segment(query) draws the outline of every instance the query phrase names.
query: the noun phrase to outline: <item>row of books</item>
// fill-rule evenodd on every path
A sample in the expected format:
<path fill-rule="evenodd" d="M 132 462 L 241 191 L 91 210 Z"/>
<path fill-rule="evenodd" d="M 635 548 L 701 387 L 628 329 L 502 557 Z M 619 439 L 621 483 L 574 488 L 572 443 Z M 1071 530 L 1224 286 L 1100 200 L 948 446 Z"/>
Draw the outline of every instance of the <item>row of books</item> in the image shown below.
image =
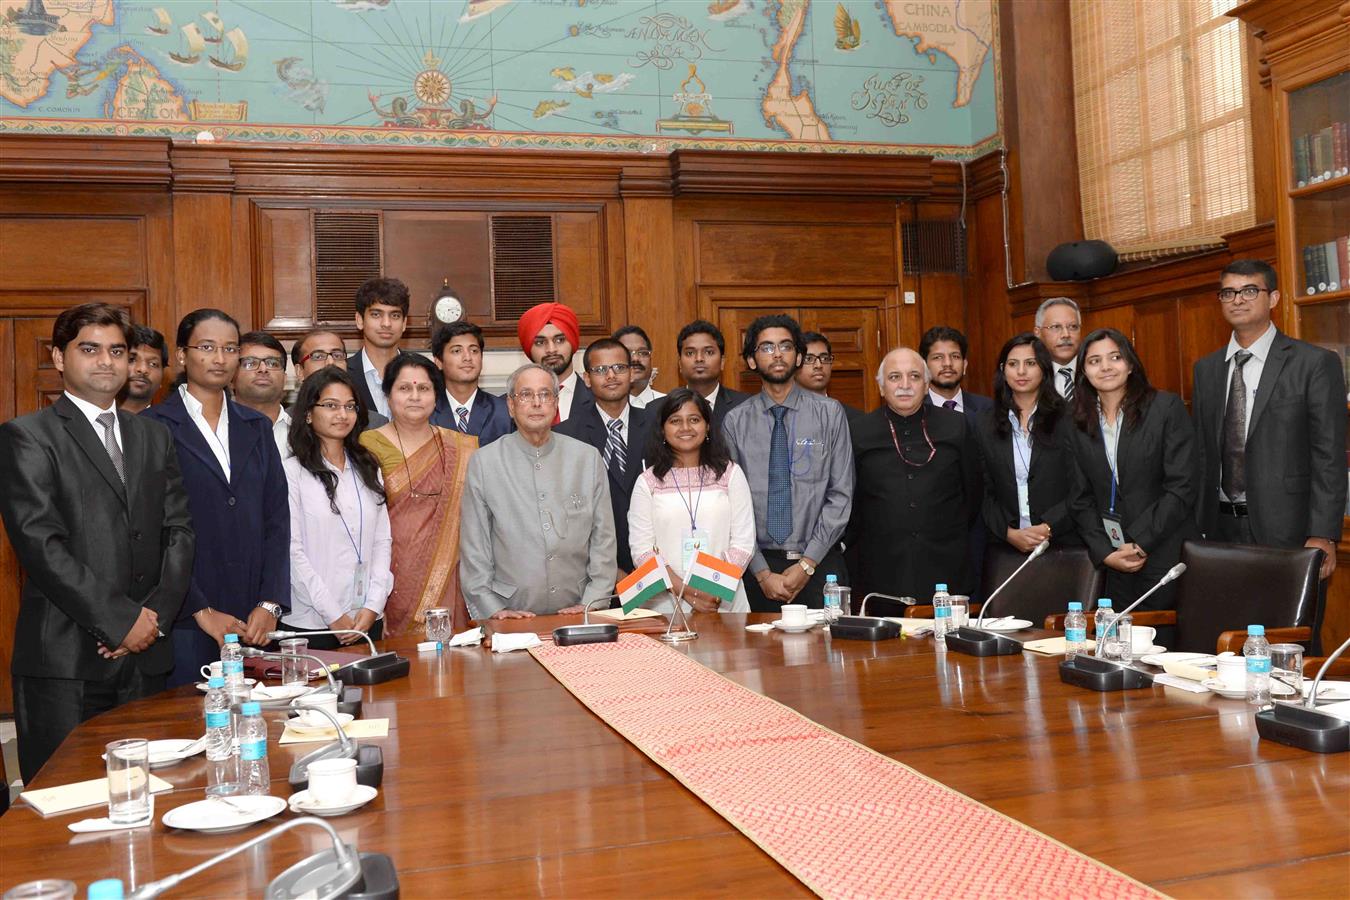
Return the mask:
<path fill-rule="evenodd" d="M 1300 188 L 1350 174 L 1350 122 L 1336 122 L 1318 131 L 1297 136 L 1294 140 L 1294 164 L 1296 185 Z"/>
<path fill-rule="evenodd" d="M 1350 278 L 1350 234 L 1324 243 L 1307 245 L 1302 248 L 1305 280 L 1305 292 L 1310 295 L 1338 291 L 1345 287 L 1350 287 L 1345 281 Z"/>

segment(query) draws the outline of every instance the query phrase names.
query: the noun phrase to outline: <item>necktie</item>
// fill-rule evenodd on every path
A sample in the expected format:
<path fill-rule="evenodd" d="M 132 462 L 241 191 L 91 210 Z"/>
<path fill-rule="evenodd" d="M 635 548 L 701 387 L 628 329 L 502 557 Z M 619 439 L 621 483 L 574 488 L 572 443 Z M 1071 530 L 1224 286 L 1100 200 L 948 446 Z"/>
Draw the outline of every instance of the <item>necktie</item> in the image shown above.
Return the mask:
<path fill-rule="evenodd" d="M 956 400 L 947 400 L 942 404 L 943 408 L 951 410 L 955 410 L 957 406 Z"/>
<path fill-rule="evenodd" d="M 1074 391 L 1073 369 L 1066 367 L 1060 369 L 1059 373 L 1063 381 L 1063 388 L 1061 392 L 1066 399 L 1073 397 Z"/>
<path fill-rule="evenodd" d="M 565 386 L 560 385 L 557 400 L 557 407 L 555 413 L 555 417 L 553 421 L 553 425 L 557 425 L 561 423 L 561 395 L 565 389 Z"/>
<path fill-rule="evenodd" d="M 792 533 L 792 504 L 788 434 L 784 420 L 789 408 L 777 404 L 769 409 L 774 417 L 768 467 L 767 532 L 774 542 L 782 546 Z"/>
<path fill-rule="evenodd" d="M 1236 497 L 1245 495 L 1245 450 L 1247 415 L 1247 392 L 1242 373 L 1243 367 L 1252 357 L 1252 352 L 1239 350 L 1235 355 L 1223 425 L 1223 440 L 1221 486 L 1225 495 L 1232 501 Z"/>
<path fill-rule="evenodd" d="M 115 414 L 111 412 L 103 412 L 96 417 L 96 421 L 104 429 L 104 445 L 114 467 L 120 479 L 125 485 L 125 476 L 123 452 L 117 443 L 114 429 L 115 419 Z"/>
<path fill-rule="evenodd" d="M 468 423 L 469 409 L 463 405 L 456 408 L 456 413 L 458 420 L 458 430 L 464 433 L 468 433 Z"/>
<path fill-rule="evenodd" d="M 607 467 L 611 475 L 618 481 L 622 481 L 625 469 L 626 445 L 621 433 L 623 425 L 621 420 L 616 419 L 609 422 L 607 439 L 604 454 Z"/>

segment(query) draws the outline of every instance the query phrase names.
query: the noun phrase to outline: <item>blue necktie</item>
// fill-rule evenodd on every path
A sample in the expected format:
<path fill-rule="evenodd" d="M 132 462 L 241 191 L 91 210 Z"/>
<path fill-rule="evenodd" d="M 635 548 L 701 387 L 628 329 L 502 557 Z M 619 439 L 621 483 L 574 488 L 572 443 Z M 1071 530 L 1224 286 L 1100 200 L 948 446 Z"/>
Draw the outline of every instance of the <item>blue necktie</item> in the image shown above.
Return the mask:
<path fill-rule="evenodd" d="M 459 406 L 456 411 L 458 419 L 458 430 L 464 433 L 468 433 L 468 421 L 469 411 L 467 407 L 463 406 Z"/>
<path fill-rule="evenodd" d="M 792 533 L 792 506 L 789 447 L 788 435 L 784 420 L 789 408 L 777 404 L 770 409 L 775 421 L 772 429 L 768 471 L 767 532 L 775 544 L 783 545 Z"/>
<path fill-rule="evenodd" d="M 620 433 L 623 425 L 622 420 L 616 419 L 610 421 L 608 425 L 608 433 L 604 455 L 607 468 L 617 481 L 622 481 L 625 469 L 626 445 L 624 440 Z"/>

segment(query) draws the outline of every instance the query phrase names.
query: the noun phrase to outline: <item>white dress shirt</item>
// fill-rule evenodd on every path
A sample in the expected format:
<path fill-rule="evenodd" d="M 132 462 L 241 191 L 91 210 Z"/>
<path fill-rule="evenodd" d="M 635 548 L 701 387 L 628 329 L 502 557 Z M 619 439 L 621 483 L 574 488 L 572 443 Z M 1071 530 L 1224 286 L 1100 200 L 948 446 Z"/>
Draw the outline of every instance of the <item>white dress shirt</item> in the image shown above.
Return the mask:
<path fill-rule="evenodd" d="M 632 406 L 640 409 L 644 409 L 658 399 L 665 396 L 665 393 L 654 390 L 649 382 L 648 385 L 637 395 L 630 396 L 630 402 Z"/>
<path fill-rule="evenodd" d="M 1067 392 L 1063 375 L 1060 374 L 1062 370 L 1067 370 L 1070 374 L 1070 383 L 1076 378 L 1076 359 L 1066 364 L 1053 363 L 1054 373 L 1054 385 L 1057 392 L 1063 397 L 1067 396 Z"/>
<path fill-rule="evenodd" d="M 575 368 L 568 377 L 560 380 L 559 387 L 558 407 L 559 421 L 565 421 L 569 418 L 572 402 L 575 396 L 580 377 Z"/>
<path fill-rule="evenodd" d="M 114 416 L 114 437 L 119 449 L 125 450 L 120 427 L 120 422 L 116 416 L 117 411 L 116 402 L 104 410 L 89 402 L 73 395 L 68 391 L 64 391 L 65 395 L 80 411 L 89 421 L 100 444 L 105 444 L 105 434 L 103 426 L 96 421 L 97 417 L 106 412 L 112 412 Z"/>
<path fill-rule="evenodd" d="M 453 396 L 448 389 L 444 392 L 450 407 L 452 428 L 459 431 L 459 410 L 464 407 L 466 422 L 472 417 L 473 407 L 479 392 L 478 388 L 475 388 L 468 400 L 462 403 Z"/>
<path fill-rule="evenodd" d="M 277 419 L 273 424 L 273 434 L 281 459 L 285 460 L 292 455 L 289 445 L 289 433 L 292 421 L 291 417 L 284 407 L 280 411 Z"/>
<path fill-rule="evenodd" d="M 1246 414 L 1244 424 L 1244 438 L 1249 432 L 1252 412 L 1254 408 L 1258 388 L 1263 370 L 1277 332 L 1275 325 L 1271 323 L 1265 333 L 1250 346 L 1243 348 L 1238 342 L 1235 334 L 1231 336 L 1226 351 L 1226 372 L 1224 381 L 1225 413 L 1229 388 L 1235 364 L 1234 357 L 1237 352 L 1244 349 L 1253 354 L 1242 368 L 1242 377 L 1246 392 Z M 1220 497 L 1231 502 L 1246 502 L 1245 491 L 1236 497 L 1228 498 L 1220 487 Z"/>
<path fill-rule="evenodd" d="M 944 397 L 936 391 L 930 387 L 929 392 L 929 397 L 932 404 L 937 407 L 942 408 L 949 399 L 955 402 L 955 411 L 963 413 L 965 412 L 963 392 L 959 387 L 955 396 L 951 398 Z"/>
<path fill-rule="evenodd" d="M 367 353 L 362 352 L 363 372 L 377 411 L 386 418 L 390 418 L 389 400 L 383 391 L 381 374 L 377 371 Z"/>
<path fill-rule="evenodd" d="M 720 382 L 714 385 L 714 387 L 711 393 L 704 398 L 708 403 L 711 410 L 715 411 L 718 398 L 720 394 Z"/>
<path fill-rule="evenodd" d="M 334 513 L 322 481 L 304 468 L 296 457 L 290 457 L 282 462 L 288 485 L 291 524 L 290 555 L 291 610 L 285 617 L 287 624 L 320 631 L 342 616 L 365 608 L 381 616 L 392 588 L 391 555 L 392 540 L 387 506 L 359 479 L 349 458 L 341 472 L 325 460 L 324 465 L 338 477 L 336 498 L 339 514 Z M 356 603 L 358 557 L 364 576 L 364 603 Z"/>
<path fill-rule="evenodd" d="M 203 414 L 203 405 L 187 390 L 187 384 L 179 385 L 179 392 L 189 416 L 202 434 L 208 446 L 220 465 L 226 481 L 231 479 L 231 466 L 229 452 L 229 431 L 228 398 L 223 398 L 221 412 L 214 432 Z"/>

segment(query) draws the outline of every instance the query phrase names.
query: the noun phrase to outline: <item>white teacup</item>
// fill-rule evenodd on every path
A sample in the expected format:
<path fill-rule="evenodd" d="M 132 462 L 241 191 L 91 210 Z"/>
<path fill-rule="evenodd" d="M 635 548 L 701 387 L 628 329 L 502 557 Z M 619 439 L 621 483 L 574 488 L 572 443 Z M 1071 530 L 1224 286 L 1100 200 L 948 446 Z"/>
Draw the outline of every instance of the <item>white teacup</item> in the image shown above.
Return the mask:
<path fill-rule="evenodd" d="M 1134 655 L 1146 654 L 1154 645 L 1154 639 L 1156 635 L 1156 629 L 1148 626 L 1132 626 L 1130 630 L 1131 644 Z"/>
<path fill-rule="evenodd" d="M 1221 656 L 1217 658 L 1217 678 L 1226 689 L 1233 690 L 1241 690 L 1245 688 L 1246 682 L 1246 660 L 1244 656 L 1237 655 L 1233 656 Z"/>
<path fill-rule="evenodd" d="M 218 660 L 201 666 L 200 671 L 203 678 L 208 679 L 212 677 L 223 677 L 223 662 Z"/>
<path fill-rule="evenodd" d="M 312 727 L 331 726 L 330 720 L 317 710 L 325 710 L 336 718 L 338 700 L 337 696 L 330 691 L 322 691 L 298 697 L 293 703 L 293 707 L 298 711 L 298 719 L 304 724 Z"/>
<path fill-rule="evenodd" d="M 356 773 L 357 763 L 355 759 L 344 758 L 342 759 L 321 759 L 310 764 L 307 768 L 309 797 L 319 805 L 337 805 L 349 799 L 355 791 L 357 784 Z"/>
<path fill-rule="evenodd" d="M 781 620 L 785 625 L 792 626 L 799 626 L 808 624 L 808 609 L 805 605 L 797 604 L 784 604 L 781 609 Z"/>

